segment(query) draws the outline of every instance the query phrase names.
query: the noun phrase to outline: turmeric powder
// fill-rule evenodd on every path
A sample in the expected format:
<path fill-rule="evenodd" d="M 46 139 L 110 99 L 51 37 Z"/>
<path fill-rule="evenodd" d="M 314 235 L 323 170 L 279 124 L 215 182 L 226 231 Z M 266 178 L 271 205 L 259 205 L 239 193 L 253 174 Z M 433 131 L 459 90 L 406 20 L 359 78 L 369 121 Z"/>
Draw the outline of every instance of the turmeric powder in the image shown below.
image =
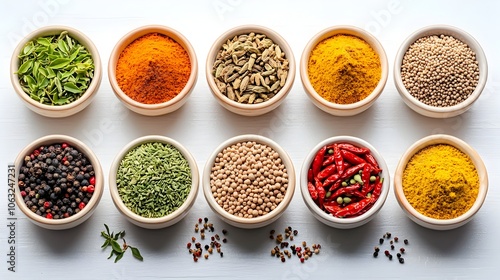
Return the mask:
<path fill-rule="evenodd" d="M 340 34 L 325 39 L 316 45 L 312 51 L 308 63 L 308 75 L 312 86 L 317 93 L 329 102 L 340 104 L 351 104 L 362 100 L 368 96 L 376 87 L 381 77 L 381 65 L 379 56 L 367 42 L 355 36 Z"/>
<path fill-rule="evenodd" d="M 177 42 L 168 36 L 158 33 L 149 33 L 137 39 L 127 46 L 121 53 L 116 66 L 116 79 L 119 86 L 123 92 L 131 98 L 138 102 L 146 104 L 156 104 L 166 102 L 170 100 L 179 94 L 188 82 L 191 70 L 191 65 L 189 56 L 186 50 Z"/>
<path fill-rule="evenodd" d="M 479 178 L 478 173 L 470 157 L 451 145 L 445 144 L 437 144 L 425 148 L 416 153 L 408 162 L 404 171 L 402 181 L 403 191 L 408 201 L 415 210 L 428 217 L 439 219 L 450 219 L 455 218 L 463 214 L 471 208 L 477 198 L 479 190 Z"/>

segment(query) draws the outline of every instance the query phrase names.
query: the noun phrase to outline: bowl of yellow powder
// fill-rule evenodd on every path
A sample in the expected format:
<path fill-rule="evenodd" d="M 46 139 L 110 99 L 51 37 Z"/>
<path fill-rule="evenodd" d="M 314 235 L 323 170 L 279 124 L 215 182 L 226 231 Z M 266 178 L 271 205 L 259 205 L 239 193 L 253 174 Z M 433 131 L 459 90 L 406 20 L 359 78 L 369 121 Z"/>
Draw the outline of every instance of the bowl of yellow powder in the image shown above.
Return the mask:
<path fill-rule="evenodd" d="M 469 110 L 481 94 L 486 84 L 488 73 L 487 59 L 478 41 L 470 34 L 453 26 L 443 25 L 431 25 L 420 29 L 409 35 L 402 43 L 396 55 L 394 66 L 394 83 L 402 99 L 409 108 L 424 116 L 435 118 L 450 118 L 461 114 Z"/>
<path fill-rule="evenodd" d="M 139 114 L 150 116 L 157 116 L 173 112 L 183 106 L 192 92 L 197 80 L 198 65 L 195 52 L 189 41 L 178 31 L 166 26 L 158 25 L 146 25 L 133 30 L 123 36 L 115 46 L 110 56 L 108 67 L 108 76 L 112 89 L 120 101 L 129 109 Z"/>
<path fill-rule="evenodd" d="M 382 92 L 387 80 L 389 69 L 387 59 L 384 48 L 374 36 L 362 29 L 352 26 L 332 26 L 317 33 L 308 43 L 303 51 L 300 63 L 300 74 L 304 89 L 314 105 L 327 113 L 338 116 L 351 116 L 361 113 L 371 107 Z"/>
<path fill-rule="evenodd" d="M 395 195 L 400 206 L 411 220 L 424 227 L 437 230 L 450 230 L 464 225 L 470 221 L 483 205 L 488 189 L 488 177 L 486 168 L 479 154 L 467 143 L 453 136 L 447 135 L 431 135 L 416 142 L 405 152 L 399 162 L 395 173 L 394 184 Z"/>

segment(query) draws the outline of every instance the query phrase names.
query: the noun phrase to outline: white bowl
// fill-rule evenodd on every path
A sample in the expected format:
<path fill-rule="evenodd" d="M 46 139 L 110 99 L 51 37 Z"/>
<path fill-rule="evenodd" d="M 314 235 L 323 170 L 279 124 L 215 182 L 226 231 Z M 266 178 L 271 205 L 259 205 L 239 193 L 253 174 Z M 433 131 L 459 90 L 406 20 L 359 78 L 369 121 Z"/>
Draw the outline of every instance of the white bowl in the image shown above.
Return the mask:
<path fill-rule="evenodd" d="M 39 226 L 47 229 L 56 230 L 62 230 L 75 227 L 87 220 L 93 214 L 101 199 L 104 187 L 104 177 L 100 163 L 98 159 L 91 149 L 82 142 L 72 137 L 64 135 L 49 135 L 40 138 L 27 145 L 18 155 L 15 161 L 16 179 L 15 199 L 20 210 L 27 216 L 30 221 Z M 61 219 L 49 219 L 38 215 L 32 212 L 25 204 L 18 185 L 19 179 L 20 169 L 24 161 L 25 156 L 30 155 L 36 149 L 41 148 L 39 147 L 60 143 L 66 143 L 75 148 L 87 157 L 92 165 L 95 173 L 95 189 L 92 197 L 84 208 L 79 212 L 69 217 Z"/>
<path fill-rule="evenodd" d="M 207 82 L 212 93 L 221 106 L 234 113 L 246 116 L 258 116 L 269 112 L 278 107 L 285 99 L 292 87 L 295 77 L 295 73 L 296 69 L 294 57 L 291 47 L 288 44 L 279 34 L 269 28 L 257 25 L 243 25 L 231 29 L 222 34 L 214 43 L 209 51 L 206 63 L 206 70 L 205 68 Z M 212 70 L 217 54 L 222 46 L 227 40 L 239 35 L 251 33 L 251 32 L 263 34 L 272 40 L 276 44 L 280 46 L 289 62 L 289 67 L 288 76 L 285 84 L 279 92 L 273 97 L 267 101 L 257 104 L 244 104 L 231 100 L 226 96 L 220 92 L 214 80 L 214 76 L 212 74 Z"/>
<path fill-rule="evenodd" d="M 198 64 L 195 51 L 189 41 L 179 32 L 169 27 L 158 25 L 147 25 L 133 30 L 122 37 L 115 46 L 111 53 L 108 65 L 108 78 L 114 93 L 121 102 L 129 109 L 139 114 L 147 116 L 157 116 L 167 114 L 175 111 L 184 105 L 190 95 L 195 87 L 198 75 Z M 135 40 L 149 33 L 157 33 L 165 35 L 171 38 L 178 43 L 185 49 L 189 56 L 191 65 L 191 72 L 187 83 L 180 93 L 170 100 L 159 104 L 147 104 L 139 102 L 131 98 L 126 94 L 120 88 L 116 79 L 116 66 L 121 53 L 125 48 Z"/>
<path fill-rule="evenodd" d="M 102 78 L 102 69 L 100 57 L 97 49 L 91 40 L 83 33 L 71 27 L 58 25 L 53 25 L 40 28 L 32 32 L 23 38 L 17 46 L 12 55 L 10 67 L 10 74 L 11 82 L 17 94 L 28 108 L 34 112 L 46 117 L 59 118 L 70 116 L 79 112 L 86 108 L 92 101 L 98 91 Z M 53 106 L 40 103 L 34 100 L 22 90 L 17 73 L 16 73 L 20 65 L 20 61 L 18 57 L 25 45 L 29 42 L 40 37 L 59 34 L 63 31 L 68 31 L 68 34 L 86 48 L 91 54 L 94 64 L 94 76 L 85 93 L 78 99 L 71 103 L 65 105 Z"/>
<path fill-rule="evenodd" d="M 416 112 L 424 116 L 435 118 L 447 118 L 459 115 L 467 111 L 480 96 L 486 84 L 488 73 L 488 69 L 486 57 L 479 43 L 469 34 L 464 31 L 452 26 L 444 25 L 433 25 L 422 28 L 416 31 L 404 40 L 397 53 L 394 65 L 394 79 L 395 85 L 399 93 L 406 105 Z M 446 35 L 451 36 L 465 43 L 475 52 L 479 67 L 479 79 L 478 84 L 472 94 L 464 101 L 456 105 L 447 107 L 441 107 L 431 106 L 424 103 L 413 97 L 405 87 L 402 81 L 401 74 L 401 67 L 404 55 L 410 46 L 417 40 L 423 37 L 431 35 Z"/>
<path fill-rule="evenodd" d="M 488 189 L 488 177 L 486 168 L 479 154 L 469 145 L 465 142 L 455 137 L 448 135 L 438 134 L 425 137 L 419 140 L 409 147 L 402 156 L 396 168 L 394 179 L 394 190 L 396 198 L 400 206 L 411 220 L 420 225 L 427 228 L 437 230 L 450 230 L 464 225 L 472 219 L 482 206 L 486 197 Z M 403 173 L 408 162 L 415 153 L 428 146 L 438 144 L 447 144 L 453 146 L 469 156 L 477 170 L 479 177 L 479 192 L 475 202 L 469 210 L 457 218 L 447 219 L 438 219 L 425 216 L 413 208 L 406 198 L 403 189 L 402 181 Z"/>
<path fill-rule="evenodd" d="M 259 135 L 241 135 L 229 139 L 220 144 L 214 151 L 206 162 L 203 175 L 203 189 L 204 195 L 211 209 L 223 220 L 229 224 L 241 228 L 257 228 L 266 226 L 277 220 L 284 212 L 293 198 L 295 187 L 295 173 L 293 163 L 285 150 L 272 140 Z M 229 213 L 218 204 L 213 196 L 211 189 L 210 178 L 211 170 L 215 162 L 217 155 L 225 148 L 237 143 L 244 142 L 247 141 L 254 141 L 257 143 L 264 144 L 276 151 L 280 156 L 281 159 L 287 170 L 288 176 L 288 187 L 283 199 L 274 210 L 262 216 L 251 218 L 238 217 Z"/>
<path fill-rule="evenodd" d="M 143 228 L 156 229 L 172 226 L 184 218 L 194 204 L 198 193 L 199 183 L 199 173 L 196 161 L 189 151 L 180 143 L 168 137 L 157 135 L 151 135 L 138 138 L 132 141 L 122 148 L 112 163 L 109 176 L 109 186 L 111 195 L 113 202 L 118 210 L 122 214 L 132 223 Z M 180 152 L 188 162 L 191 170 L 192 182 L 191 189 L 184 203 L 177 209 L 171 213 L 165 216 L 157 218 L 147 218 L 139 215 L 130 210 L 123 202 L 120 197 L 116 183 L 117 173 L 120 164 L 125 155 L 131 150 L 138 146 L 150 142 L 154 142 L 170 144 L 180 151 Z"/>
<path fill-rule="evenodd" d="M 386 162 L 377 150 L 369 143 L 359 138 L 350 136 L 336 136 L 324 140 L 315 146 L 304 160 L 300 176 L 300 188 L 303 199 L 306 205 L 316 219 L 329 226 L 340 229 L 349 229 L 361 226 L 372 220 L 380 210 L 385 203 L 390 187 L 390 174 Z M 332 144 L 335 143 L 349 143 L 359 147 L 368 148 L 382 170 L 381 177 L 383 180 L 381 193 L 378 199 L 368 211 L 359 216 L 342 218 L 336 217 L 322 210 L 313 200 L 308 190 L 308 171 L 314 159 L 317 152 L 326 145 Z"/>
<path fill-rule="evenodd" d="M 373 35 L 362 29 L 352 26 L 332 26 L 321 31 L 312 38 L 310 40 L 306 46 L 302 54 L 300 64 L 300 74 L 303 87 L 308 96 L 315 106 L 332 115 L 339 116 L 352 116 L 363 112 L 372 106 L 383 90 L 387 81 L 389 70 L 388 63 L 385 51 L 383 47 L 377 39 Z M 381 77 L 376 87 L 371 94 L 362 100 L 352 104 L 338 104 L 328 101 L 318 94 L 313 87 L 309 79 L 308 68 L 308 62 L 311 53 L 318 43 L 328 38 L 340 34 L 351 35 L 360 38 L 368 43 L 379 56 L 381 68 Z"/>

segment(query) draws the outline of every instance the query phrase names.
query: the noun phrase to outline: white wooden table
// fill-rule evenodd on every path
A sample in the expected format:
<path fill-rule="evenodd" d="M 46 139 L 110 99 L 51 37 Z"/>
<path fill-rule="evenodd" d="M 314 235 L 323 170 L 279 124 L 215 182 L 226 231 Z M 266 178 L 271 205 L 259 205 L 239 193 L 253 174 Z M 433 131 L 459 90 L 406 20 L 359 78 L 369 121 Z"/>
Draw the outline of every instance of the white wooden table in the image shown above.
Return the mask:
<path fill-rule="evenodd" d="M 500 24 L 500 2 L 381 0 L 377 1 L 261 1 L 221 0 L 199 1 L 81 1 L 42 0 L 38 1 L 5 1 L 1 4 L 0 83 L 1 172 L 0 181 L 4 186 L 0 194 L 0 279 L 63 279 L 213 278 L 314 279 L 360 278 L 491 279 L 500 273 L 498 261 L 500 228 L 498 221 L 500 206 L 499 174 L 496 164 L 500 159 L 498 144 L 500 135 L 499 110 L 500 40 L 495 32 Z M 392 175 L 401 155 L 415 141 L 430 134 L 443 133 L 454 135 L 470 143 L 480 154 L 489 170 L 490 188 L 486 202 L 474 220 L 462 228 L 441 232 L 425 229 L 411 222 L 399 207 L 392 191 L 379 215 L 369 224 L 353 230 L 339 230 L 327 227 L 315 220 L 306 207 L 298 190 L 285 214 L 274 224 L 258 230 L 242 230 L 226 225 L 212 214 L 200 190 L 196 203 L 186 218 L 176 225 L 163 230 L 144 230 L 126 221 L 113 206 L 107 186 L 99 207 L 87 222 L 71 230 L 49 231 L 33 225 L 17 209 L 15 239 L 15 272 L 9 272 L 10 237 L 7 194 L 7 166 L 24 146 L 36 138 L 53 133 L 63 133 L 79 138 L 91 147 L 100 159 L 107 177 L 112 160 L 122 146 L 138 137 L 151 134 L 166 135 L 183 143 L 194 154 L 201 170 L 213 149 L 226 139 L 239 134 L 254 133 L 272 138 L 287 150 L 298 172 L 306 155 L 320 140 L 337 135 L 350 135 L 362 138 L 374 145 L 384 156 Z M 177 29 L 188 38 L 196 50 L 200 67 L 198 82 L 188 102 L 178 111 L 161 117 L 143 117 L 124 108 L 112 92 L 105 72 L 98 95 L 87 109 L 77 115 L 63 119 L 48 119 L 29 111 L 14 93 L 9 78 L 10 57 L 20 37 L 38 27 L 52 24 L 64 24 L 80 29 L 93 40 L 99 50 L 105 69 L 112 49 L 122 35 L 137 27 L 148 24 L 162 24 Z M 391 75 L 382 95 L 368 111 L 353 117 L 333 117 L 322 112 L 311 103 L 302 88 L 298 71 L 293 89 L 283 104 L 271 114 L 253 118 L 234 115 L 218 105 L 207 87 L 204 68 L 208 50 L 217 37 L 231 27 L 248 23 L 268 26 L 282 35 L 292 47 L 297 63 L 308 40 L 322 29 L 332 25 L 348 24 L 364 28 L 375 34 L 384 46 L 391 65 Z M 483 94 L 470 110 L 461 116 L 449 119 L 431 119 L 416 114 L 405 105 L 396 91 L 392 78 L 392 65 L 398 47 L 410 33 L 421 27 L 439 23 L 451 24 L 468 31 L 481 43 L 489 61 L 489 79 Z M 224 258 L 214 257 L 194 263 L 185 246 L 194 233 L 193 228 L 197 218 L 208 216 L 218 230 L 225 228 L 229 231 L 228 243 L 223 245 Z M 322 243 L 322 252 L 302 265 L 295 258 L 283 263 L 269 255 L 274 244 L 268 237 L 271 228 L 281 232 L 287 225 L 299 230 L 296 242 Z M 105 222 L 115 231 L 125 229 L 128 243 L 140 248 L 145 260 L 140 262 L 127 255 L 117 263 L 106 259 L 109 251 L 101 251 L 101 231 Z M 386 231 L 410 241 L 403 265 L 382 256 L 372 258 L 373 248 Z"/>

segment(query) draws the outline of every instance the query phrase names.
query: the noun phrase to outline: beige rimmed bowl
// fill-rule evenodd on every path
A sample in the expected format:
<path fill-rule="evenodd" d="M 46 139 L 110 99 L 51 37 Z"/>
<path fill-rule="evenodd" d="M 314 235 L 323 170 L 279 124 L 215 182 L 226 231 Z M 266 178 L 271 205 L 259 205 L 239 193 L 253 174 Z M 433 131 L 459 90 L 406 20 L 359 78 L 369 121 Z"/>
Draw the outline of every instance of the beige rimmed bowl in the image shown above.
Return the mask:
<path fill-rule="evenodd" d="M 292 49 L 281 35 L 267 27 L 256 25 L 242 25 L 231 29 L 220 35 L 213 44 L 208 54 L 206 62 L 206 78 L 210 89 L 213 95 L 220 105 L 231 112 L 241 115 L 248 116 L 257 116 L 265 114 L 275 109 L 280 105 L 291 90 L 295 77 L 296 66 Z M 257 104 L 244 104 L 231 100 L 226 96 L 220 92 L 214 80 L 212 69 L 216 59 L 217 54 L 223 45 L 227 40 L 239 35 L 251 33 L 251 32 L 263 34 L 272 39 L 275 44 L 279 45 L 289 62 L 289 69 L 287 78 L 285 84 L 279 92 L 273 97 L 267 101 Z"/>
<path fill-rule="evenodd" d="M 193 206 L 197 196 L 199 187 L 199 173 L 196 161 L 190 152 L 180 143 L 170 138 L 159 135 L 151 135 L 138 138 L 130 142 L 122 148 L 113 161 L 110 169 L 109 178 L 109 187 L 112 199 L 114 204 L 120 213 L 126 217 L 130 222 L 138 226 L 149 229 L 158 229 L 171 226 L 182 220 Z M 126 154 L 136 147 L 145 143 L 149 143 L 154 142 L 169 144 L 175 147 L 184 157 L 188 161 L 191 172 L 192 180 L 191 190 L 183 204 L 173 212 L 165 216 L 157 218 L 147 218 L 137 214 L 130 210 L 124 203 L 120 197 L 116 181 L 118 169 L 122 160 Z"/>
<path fill-rule="evenodd" d="M 112 51 L 108 64 L 108 78 L 113 91 L 119 100 L 130 110 L 139 114 L 147 116 L 157 116 L 167 114 L 175 111 L 183 106 L 192 92 L 196 84 L 198 73 L 198 64 L 196 54 L 194 49 L 186 37 L 176 30 L 166 26 L 158 25 L 146 25 L 133 30 L 123 36 L 117 43 Z M 126 94 L 120 88 L 116 79 L 116 66 L 121 53 L 125 48 L 135 40 L 150 33 L 157 33 L 165 35 L 169 37 L 181 45 L 185 49 L 189 56 L 191 65 L 191 72 L 187 83 L 180 93 L 169 101 L 157 104 L 147 104 L 136 101 L 131 98 Z"/>
<path fill-rule="evenodd" d="M 400 206 L 411 220 L 420 225 L 427 228 L 437 230 L 449 230 L 457 228 L 466 224 L 475 216 L 485 201 L 488 189 L 488 177 L 486 168 L 479 154 L 468 144 L 462 140 L 453 136 L 440 134 L 425 137 L 419 140 L 409 147 L 402 156 L 397 166 L 394 177 L 394 190 L 396 198 Z M 477 170 L 479 177 L 479 191 L 476 200 L 470 209 L 459 217 L 450 219 L 441 219 L 431 218 L 419 212 L 413 208 L 406 198 L 402 181 L 403 173 L 409 160 L 413 157 L 412 156 L 422 149 L 437 144 L 447 144 L 453 146 L 469 156 Z"/>
<path fill-rule="evenodd" d="M 387 58 L 384 48 L 375 36 L 360 28 L 352 26 L 341 25 L 329 27 L 321 31 L 312 37 L 304 49 L 301 57 L 300 66 L 300 74 L 303 87 L 308 96 L 314 105 L 325 112 L 335 116 L 351 116 L 359 114 L 371 107 L 382 93 L 387 81 L 389 69 Z M 310 82 L 308 71 L 308 66 L 310 55 L 314 48 L 322 41 L 333 36 L 342 34 L 355 36 L 363 40 L 369 44 L 375 52 L 379 55 L 381 68 L 381 77 L 375 89 L 364 99 L 351 104 L 339 104 L 328 101 L 318 94 Z"/>
<path fill-rule="evenodd" d="M 292 161 L 284 149 L 280 145 L 268 138 L 258 135 L 247 134 L 249 135 L 244 135 L 236 136 L 225 141 L 218 146 L 207 160 L 203 174 L 202 185 L 204 196 L 210 207 L 220 218 L 229 224 L 236 227 L 250 229 L 263 227 L 270 224 L 280 218 L 287 208 L 293 197 L 296 183 L 294 166 Z M 212 193 L 210 179 L 210 175 L 217 156 L 224 149 L 234 144 L 248 141 L 254 141 L 260 144 L 264 144 L 270 147 L 278 153 L 287 170 L 288 178 L 288 186 L 284 198 L 276 208 L 265 215 L 253 218 L 248 218 L 238 217 L 224 210 L 216 201 Z"/>
<path fill-rule="evenodd" d="M 390 173 L 383 157 L 372 145 L 363 139 L 351 136 L 336 136 L 324 140 L 317 144 L 308 154 L 303 163 L 300 175 L 300 188 L 303 200 L 306 205 L 315 218 L 326 225 L 334 228 L 343 229 L 350 229 L 359 227 L 369 222 L 374 218 L 384 205 L 388 195 L 390 187 Z M 336 217 L 322 210 L 312 199 L 308 189 L 308 171 L 314 159 L 316 154 L 323 146 L 333 144 L 335 143 L 348 143 L 360 147 L 368 148 L 382 170 L 381 178 L 383 178 L 382 188 L 381 193 L 378 199 L 371 208 L 360 216 L 343 218 Z"/>
<path fill-rule="evenodd" d="M 19 97 L 28 108 L 34 112 L 45 117 L 60 118 L 71 116 L 83 110 L 90 104 L 97 93 L 102 79 L 102 69 L 100 57 L 97 48 L 89 38 L 79 30 L 71 27 L 59 25 L 53 25 L 40 28 L 30 33 L 21 40 L 15 49 L 12 56 L 10 66 L 10 79 L 15 91 Z M 94 76 L 85 93 L 78 99 L 71 103 L 58 106 L 54 106 L 40 103 L 31 98 L 28 94 L 24 92 L 19 81 L 18 75 L 16 73 L 20 65 L 20 61 L 18 57 L 26 44 L 31 41 L 40 37 L 59 34 L 64 31 L 68 31 L 68 35 L 73 38 L 86 48 L 91 54 L 94 64 Z"/>
<path fill-rule="evenodd" d="M 16 182 L 15 197 L 16 203 L 19 208 L 27 217 L 33 223 L 43 228 L 54 230 L 60 230 L 69 229 L 77 226 L 86 221 L 93 214 L 101 199 L 104 187 L 104 177 L 101 165 L 98 159 L 91 149 L 85 144 L 79 140 L 66 135 L 48 135 L 35 140 L 21 150 L 15 161 L 15 176 Z M 26 205 L 20 192 L 18 176 L 25 157 L 31 154 L 35 149 L 52 144 L 61 144 L 66 143 L 75 148 L 86 156 L 90 161 L 94 169 L 96 181 L 94 185 L 95 189 L 92 197 L 84 208 L 79 212 L 67 218 L 59 219 L 48 219 L 32 212 Z"/>
<path fill-rule="evenodd" d="M 480 45 L 471 35 L 464 31 L 455 27 L 446 25 L 432 25 L 417 30 L 404 40 L 397 53 L 394 64 L 394 83 L 401 97 L 407 106 L 416 112 L 424 116 L 435 118 L 448 118 L 460 115 L 470 109 L 473 104 L 480 96 L 486 84 L 488 73 L 487 59 Z M 405 53 L 414 42 L 419 39 L 431 35 L 446 35 L 451 36 L 461 41 L 469 46 L 475 52 L 479 68 L 479 79 L 478 84 L 473 92 L 467 99 L 460 103 L 453 106 L 445 107 L 439 107 L 427 105 L 411 95 L 404 85 L 401 76 L 401 67 Z"/>

